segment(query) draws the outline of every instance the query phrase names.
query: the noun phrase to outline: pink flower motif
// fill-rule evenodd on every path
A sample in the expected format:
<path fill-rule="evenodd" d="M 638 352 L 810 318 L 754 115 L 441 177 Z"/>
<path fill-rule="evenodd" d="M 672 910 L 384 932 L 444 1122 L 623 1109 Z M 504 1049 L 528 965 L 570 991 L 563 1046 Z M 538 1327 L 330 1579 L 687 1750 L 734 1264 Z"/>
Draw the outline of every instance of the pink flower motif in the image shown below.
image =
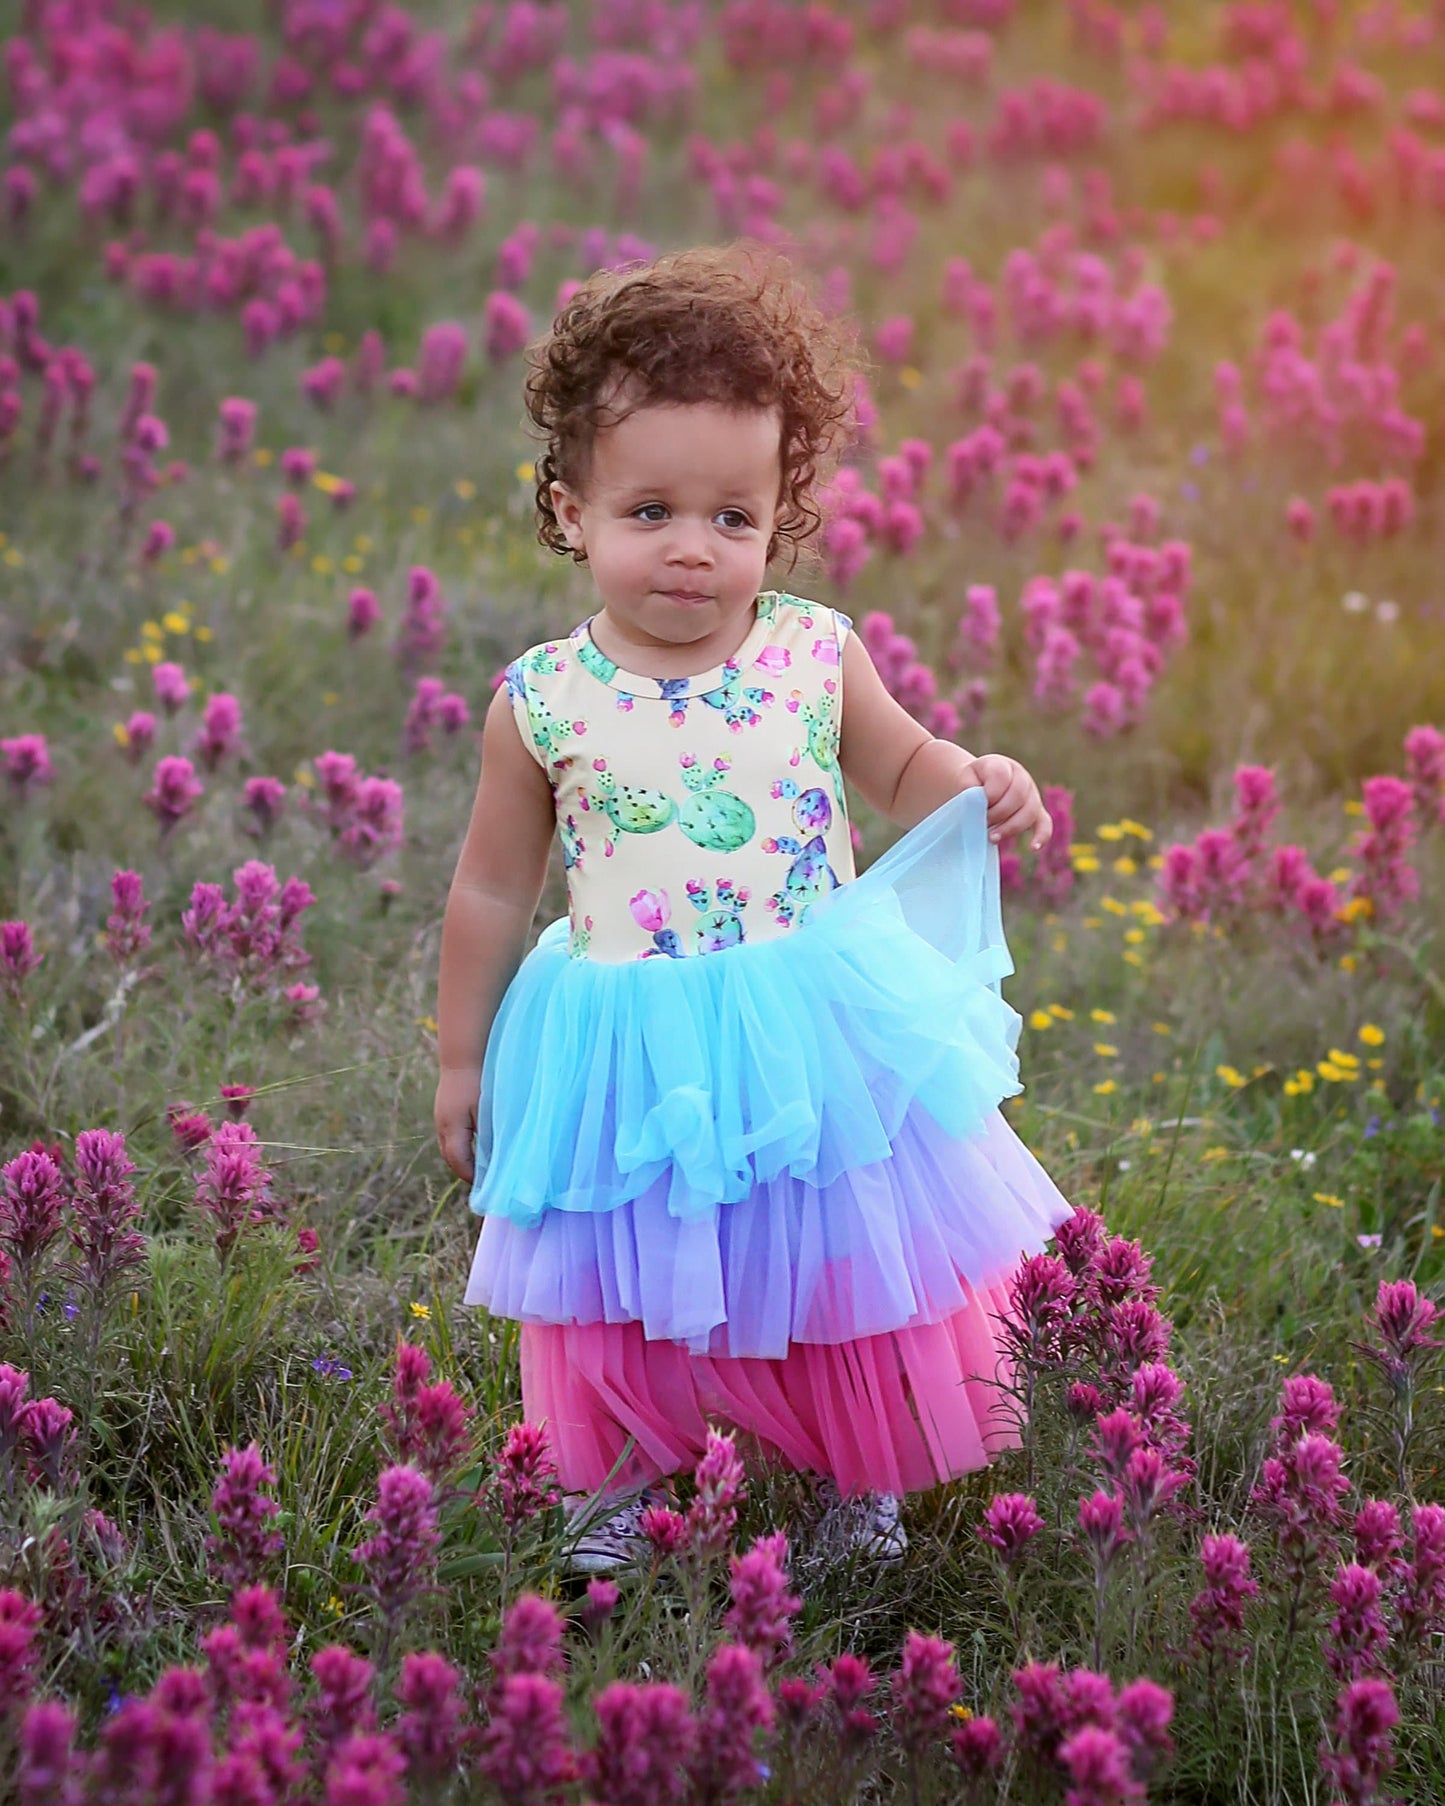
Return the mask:
<path fill-rule="evenodd" d="M 764 647 L 755 660 L 755 666 L 775 676 L 788 669 L 791 664 L 791 652 L 785 647 L 769 645 Z"/>
<path fill-rule="evenodd" d="M 836 641 L 832 639 L 820 639 L 814 641 L 812 647 L 812 656 L 816 661 L 835 666 L 839 664 L 839 649 Z"/>
<path fill-rule="evenodd" d="M 646 932 L 655 934 L 663 929 L 670 919 L 670 901 L 665 890 L 655 892 L 643 889 L 630 899 L 629 905 L 635 921 Z"/>

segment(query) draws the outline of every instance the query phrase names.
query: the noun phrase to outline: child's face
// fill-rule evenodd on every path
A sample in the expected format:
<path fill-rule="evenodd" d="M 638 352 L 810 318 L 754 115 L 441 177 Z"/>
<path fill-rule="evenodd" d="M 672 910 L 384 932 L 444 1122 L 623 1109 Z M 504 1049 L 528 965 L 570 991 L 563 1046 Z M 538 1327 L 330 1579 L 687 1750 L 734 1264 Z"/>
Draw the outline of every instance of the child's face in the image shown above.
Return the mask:
<path fill-rule="evenodd" d="M 554 482 L 551 493 L 558 523 L 570 547 L 584 550 L 608 618 L 641 645 L 685 647 L 713 636 L 721 641 L 748 610 L 762 586 L 769 543 L 780 512 L 781 422 L 776 409 L 736 409 L 704 402 L 675 405 L 647 405 L 597 431 L 585 493 Z"/>

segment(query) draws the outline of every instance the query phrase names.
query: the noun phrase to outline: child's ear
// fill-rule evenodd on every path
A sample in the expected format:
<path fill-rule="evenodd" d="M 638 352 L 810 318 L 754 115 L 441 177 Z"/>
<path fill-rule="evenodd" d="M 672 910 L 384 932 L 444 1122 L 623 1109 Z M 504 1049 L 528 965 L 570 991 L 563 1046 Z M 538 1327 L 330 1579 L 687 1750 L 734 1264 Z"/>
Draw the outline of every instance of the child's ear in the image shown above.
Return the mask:
<path fill-rule="evenodd" d="M 553 481 L 550 485 L 549 492 L 559 529 L 571 549 L 576 551 L 585 550 L 581 516 L 581 500 L 561 481 Z"/>

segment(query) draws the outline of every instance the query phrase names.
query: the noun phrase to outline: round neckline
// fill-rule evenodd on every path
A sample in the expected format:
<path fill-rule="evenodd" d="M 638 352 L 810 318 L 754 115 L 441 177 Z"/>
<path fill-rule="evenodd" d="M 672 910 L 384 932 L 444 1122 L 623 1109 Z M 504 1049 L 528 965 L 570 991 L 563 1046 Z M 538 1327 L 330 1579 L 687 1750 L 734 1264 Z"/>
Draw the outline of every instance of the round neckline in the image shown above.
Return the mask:
<path fill-rule="evenodd" d="M 632 696 L 665 696 L 664 685 L 686 685 L 685 691 L 672 690 L 670 694 L 702 695 L 723 686 L 731 675 L 746 669 L 766 642 L 775 612 L 776 592 L 761 592 L 754 602 L 754 622 L 743 642 L 730 657 L 709 670 L 672 677 L 638 674 L 617 664 L 597 644 L 591 632 L 592 615 L 581 622 L 573 634 L 586 642 L 599 661 L 611 668 L 611 676 L 605 676 L 594 668 L 594 675 L 614 689 Z M 773 604 L 765 611 L 760 605 L 766 598 Z"/>

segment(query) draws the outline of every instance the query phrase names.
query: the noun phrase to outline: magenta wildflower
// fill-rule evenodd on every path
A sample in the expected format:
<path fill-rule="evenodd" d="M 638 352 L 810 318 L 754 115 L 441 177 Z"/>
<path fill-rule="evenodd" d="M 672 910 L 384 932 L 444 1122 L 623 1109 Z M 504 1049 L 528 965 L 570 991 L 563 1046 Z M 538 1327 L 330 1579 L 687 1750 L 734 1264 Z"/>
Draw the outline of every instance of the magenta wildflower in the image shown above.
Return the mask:
<path fill-rule="evenodd" d="M 1259 1593 L 1258 1585 L 1251 1574 L 1249 1546 L 1230 1534 L 1205 1535 L 1199 1551 L 1206 1584 L 1190 1603 L 1196 1643 L 1209 1654 L 1211 1675 L 1216 1654 L 1232 1655 L 1234 1642 L 1242 1634 L 1246 1602 Z"/>
<path fill-rule="evenodd" d="M 769 1729 L 773 1721 L 773 1703 L 764 1683 L 759 1657 L 738 1644 L 720 1643 L 707 1665 L 704 1702 L 699 1716 L 697 1744 L 688 1766 L 693 1786 L 692 1798 L 701 1806 L 720 1806 L 756 1786 L 762 1776 L 756 1749 L 757 1732 Z"/>
<path fill-rule="evenodd" d="M 1063 1260 L 1050 1254 L 1027 1257 L 1015 1271 L 1009 1283 L 1009 1315 L 1003 1326 L 1009 1341 L 1019 1357 L 1040 1365 L 1050 1364 L 1060 1359 L 1062 1335 L 1072 1316 L 1079 1284 Z"/>
<path fill-rule="evenodd" d="M 891 1717 L 902 1744 L 915 1756 L 941 1735 L 949 1722 L 951 1710 L 959 1695 L 959 1682 L 952 1643 L 911 1630 L 905 1636 L 900 1665 L 891 1680 Z"/>
<path fill-rule="evenodd" d="M 1107 1239 L 1103 1218 L 1096 1212 L 1083 1207 L 1075 1209 L 1074 1214 L 1057 1227 L 1055 1238 L 1058 1254 L 1075 1278 L 1084 1280 L 1103 1250 Z"/>
<path fill-rule="evenodd" d="M 792 1651 L 792 1619 L 801 1607 L 801 1600 L 787 1591 L 788 1540 L 784 1532 L 760 1538 L 745 1555 L 730 1557 L 732 1606 L 722 1623 L 737 1641 L 757 1654 L 766 1672 Z"/>
<path fill-rule="evenodd" d="M 1360 868 L 1349 887 L 1351 896 L 1367 899 L 1374 917 L 1384 919 L 1395 915 L 1419 894 L 1419 875 L 1405 858 L 1416 837 L 1413 815 L 1414 797 L 1409 783 L 1390 774 L 1368 778 L 1363 785 L 1364 810 L 1370 825 L 1353 846 Z"/>
<path fill-rule="evenodd" d="M 1381 1358 L 1392 1378 L 1398 1373 L 1410 1371 L 1443 1344 L 1429 1333 L 1439 1316 L 1439 1307 L 1420 1293 L 1412 1280 L 1380 1283 L 1375 1308 L 1375 1321 L 1380 1340 L 1377 1358 Z"/>
<path fill-rule="evenodd" d="M 1053 1765 L 1065 1729 L 1068 1703 L 1057 1664 L 1030 1662 L 1013 1674 L 1018 1697 L 1012 1708 L 1016 1745 L 1020 1754 L 1044 1766 Z"/>
<path fill-rule="evenodd" d="M 491 1658 L 494 1671 L 499 1678 L 525 1673 L 553 1676 L 560 1674 L 565 1665 L 563 1642 L 565 1622 L 555 1607 L 538 1595 L 524 1593 L 517 1598 L 504 1614 L 497 1644 Z"/>
<path fill-rule="evenodd" d="M 440 1541 L 434 1486 L 427 1476 L 411 1465 L 395 1465 L 385 1468 L 379 1477 L 377 1500 L 364 1520 L 374 1529 L 370 1538 L 352 1550 L 353 1557 L 367 1575 L 367 1589 L 390 1631 L 428 1583 Z"/>
<path fill-rule="evenodd" d="M 1410 1563 L 1404 1576 L 1399 1608 L 1401 1638 L 1406 1648 L 1423 1647 L 1427 1640 L 1445 1628 L 1445 1507 L 1435 1504 L 1416 1504 L 1411 1515 L 1412 1543 Z"/>
<path fill-rule="evenodd" d="M 317 1769 L 324 1771 L 334 1749 L 350 1735 L 375 1728 L 375 1669 L 369 1661 L 342 1645 L 334 1644 L 318 1649 L 311 1659 L 310 1670 L 317 1687 L 307 1709 L 307 1725 L 314 1744 Z"/>
<path fill-rule="evenodd" d="M 1066 1769 L 1070 1784 L 1065 1794 L 1065 1806 L 1131 1806 L 1146 1799 L 1144 1787 L 1133 1777 L 1128 1747 L 1115 1731 L 1095 1725 L 1085 1725 L 1059 1747 L 1059 1760 Z"/>
<path fill-rule="evenodd" d="M 746 1497 L 744 1468 L 731 1437 L 709 1428 L 705 1452 L 695 1469 L 696 1495 L 687 1515 L 690 1540 L 696 1552 L 705 1559 L 723 1553 L 736 1522 L 738 1507 Z"/>
<path fill-rule="evenodd" d="M 540 1672 L 507 1673 L 492 1692 L 490 1716 L 478 1739 L 477 1768 L 501 1797 L 514 1806 L 560 1806 L 577 1774 L 579 1765 L 568 1738 L 561 1685 Z"/>
<path fill-rule="evenodd" d="M 873 1740 L 878 1731 L 878 1721 L 866 1703 L 875 1692 L 876 1682 L 866 1658 L 843 1652 L 825 1669 L 817 1670 L 828 1689 L 838 1719 L 842 1753 L 846 1759 L 856 1759 Z"/>
<path fill-rule="evenodd" d="M 370 776 L 362 779 L 357 788 L 354 806 L 339 836 L 339 844 L 344 855 L 361 870 L 369 869 L 380 859 L 401 845 L 404 833 L 404 802 L 402 787 L 392 779 Z"/>
<path fill-rule="evenodd" d="M 32 931 L 28 923 L 20 920 L 0 922 L 0 974 L 4 979 L 6 989 L 14 1001 L 19 1002 L 25 982 L 40 966 L 46 956 L 36 949 Z"/>
<path fill-rule="evenodd" d="M 226 692 L 215 692 L 208 697 L 203 713 L 203 720 L 192 741 L 192 748 L 208 773 L 214 773 L 224 759 L 240 749 L 242 716 L 240 705 L 236 697 Z"/>
<path fill-rule="evenodd" d="M 7 778 L 14 792 L 23 800 L 40 787 L 53 781 L 53 769 L 46 738 L 37 732 L 0 740 L 0 754 L 4 758 Z"/>
<path fill-rule="evenodd" d="M 358 586 L 351 591 L 348 600 L 348 635 L 353 640 L 361 639 L 381 618 L 381 611 L 373 591 Z"/>
<path fill-rule="evenodd" d="M 137 1170 L 127 1154 L 123 1135 L 108 1129 L 84 1130 L 75 1138 L 76 1175 L 70 1231 L 71 1241 L 79 1257 L 76 1275 L 98 1303 L 114 1279 L 146 1258 L 146 1237 L 131 1227 L 140 1214 L 130 1176 Z"/>
<path fill-rule="evenodd" d="M 598 1724 L 597 1740 L 581 1762 L 586 1791 L 602 1806 L 682 1806 L 687 1796 L 687 1765 L 695 1750 L 697 1733 L 685 1693 L 666 1682 L 640 1685 L 617 1681 L 598 1691 L 593 1702 Z"/>
<path fill-rule="evenodd" d="M 1006 1569 L 1011 1568 L 1044 1526 L 1044 1520 L 1039 1514 L 1031 1497 L 1027 1494 L 1009 1493 L 994 1496 L 985 1509 L 984 1518 L 979 1534 L 982 1541 L 995 1550 Z"/>
<path fill-rule="evenodd" d="M 531 334 L 530 318 L 524 305 L 513 295 L 504 290 L 495 290 L 487 295 L 483 308 L 483 345 L 488 358 L 494 362 L 500 362 L 520 351 L 526 344 Z"/>
<path fill-rule="evenodd" d="M 598 1575 L 589 1582 L 585 1597 L 579 1613 L 579 1622 L 589 1635 L 595 1635 L 614 1613 L 620 1598 L 620 1591 L 614 1583 Z"/>
<path fill-rule="evenodd" d="M 392 1401 L 379 1409 L 389 1448 L 396 1461 L 413 1463 L 437 1485 L 443 1484 L 471 1452 L 470 1411 L 448 1380 L 424 1384 L 430 1373 L 429 1357 L 417 1344 L 398 1343 Z"/>
<path fill-rule="evenodd" d="M 639 1521 L 641 1530 L 652 1545 L 655 1556 L 659 1559 L 677 1555 L 686 1547 L 688 1539 L 688 1519 L 678 1512 L 667 1507 L 651 1506 L 643 1512 Z"/>
<path fill-rule="evenodd" d="M 1283 1383 L 1280 1414 L 1270 1421 L 1278 1445 L 1293 1443 L 1305 1431 L 1330 1436 L 1338 1426 L 1338 1407 L 1328 1383 L 1311 1374 L 1289 1376 Z"/>
<path fill-rule="evenodd" d="M 204 787 L 196 777 L 190 761 L 182 756 L 165 756 L 157 762 L 151 788 L 145 794 L 142 800 L 154 813 L 160 826 L 163 841 L 172 833 L 181 820 L 191 813 L 200 797 L 204 794 Z"/>
<path fill-rule="evenodd" d="M 406 1757 L 409 1775 L 438 1782 L 455 1769 L 463 1738 L 463 1710 L 458 1671 L 437 1652 L 408 1652 L 403 1658 L 395 1690 L 396 1700 L 406 1708 L 395 1725 L 395 1736 Z"/>
<path fill-rule="evenodd" d="M 20 1723 L 18 1768 L 16 1778 L 19 1806 L 79 1806 L 84 1763 L 76 1749 L 76 1718 L 70 1709 L 58 1700 L 40 1700 L 30 1705 Z"/>
<path fill-rule="evenodd" d="M 219 405 L 219 429 L 216 452 L 219 461 L 229 464 L 237 464 L 244 461 L 252 447 L 258 410 L 255 403 L 245 398 L 231 397 L 222 400 Z"/>
<path fill-rule="evenodd" d="M 65 1195 L 65 1180 L 60 1168 L 50 1154 L 29 1149 L 8 1162 L 0 1171 L 0 1247 L 13 1259 L 20 1272 L 29 1309 L 34 1282 L 46 1253 L 60 1232 Z"/>
<path fill-rule="evenodd" d="M 108 951 L 119 967 L 126 967 L 149 947 L 152 935 L 152 929 L 143 919 L 153 905 L 144 895 L 143 879 L 129 868 L 115 871 L 111 881 L 113 909 L 106 922 L 106 943 Z"/>
<path fill-rule="evenodd" d="M 1385 1776 L 1393 1765 L 1392 1735 L 1399 1722 L 1399 1710 L 1391 1688 L 1383 1679 L 1365 1678 L 1352 1681 L 1339 1693 L 1331 1734 L 1321 1744 L 1320 1755 L 1326 1773 L 1336 1789 L 1342 1806 L 1388 1806 L 1381 1790 Z"/>
<path fill-rule="evenodd" d="M 1408 1565 L 1400 1559 L 1401 1537 L 1400 1520 L 1397 1508 L 1389 1501 L 1372 1499 L 1365 1502 L 1357 1513 L 1354 1522 L 1354 1539 L 1356 1559 L 1361 1565 L 1374 1569 L 1383 1579 L 1397 1578 Z"/>
<path fill-rule="evenodd" d="M 270 776 L 261 775 L 246 779 L 244 790 L 245 805 L 253 819 L 255 832 L 265 836 L 273 829 L 280 817 L 285 804 L 286 790 L 283 781 Z"/>
<path fill-rule="evenodd" d="M 132 712 L 126 723 L 119 729 L 117 736 L 121 749 L 129 764 L 136 765 L 151 750 L 156 736 L 157 724 L 155 716 L 147 711 L 139 710 Z"/>
<path fill-rule="evenodd" d="M 211 1500 L 218 1531 L 206 1538 L 214 1572 L 228 1591 L 258 1579 L 261 1571 L 284 1547 L 284 1538 L 271 1528 L 271 1521 L 281 1512 L 278 1502 L 262 1489 L 276 1485 L 276 1471 L 266 1464 L 254 1439 L 246 1448 L 232 1447 L 223 1453 L 221 1474 Z"/>
<path fill-rule="evenodd" d="M 408 1794 L 404 1781 L 408 1761 L 390 1734 L 378 1731 L 363 1731 L 352 1734 L 337 1746 L 325 1771 L 325 1806 L 403 1806 Z"/>
<path fill-rule="evenodd" d="M 538 1513 L 555 1505 L 560 1497 L 555 1464 L 552 1458 L 545 1425 L 536 1425 L 523 1421 L 511 1426 L 494 1466 L 494 1491 L 504 1523 L 514 1531 Z"/>
<path fill-rule="evenodd" d="M 1388 1642 L 1388 1631 L 1380 1611 L 1381 1589 L 1379 1577 L 1369 1568 L 1353 1563 L 1342 1565 L 1332 1584 L 1330 1597 L 1337 1610 L 1328 1627 L 1325 1645 L 1326 1662 L 1337 1679 L 1344 1682 L 1355 1680 L 1378 1667 Z"/>
<path fill-rule="evenodd" d="M 227 1260 L 241 1230 L 248 1224 L 263 1219 L 271 1207 L 271 1177 L 261 1158 L 254 1129 L 249 1123 L 227 1121 L 216 1127 L 205 1144 L 204 1170 L 196 1182 L 193 1201 L 196 1208 L 212 1217 L 217 1251 L 223 1263 Z"/>
<path fill-rule="evenodd" d="M 169 718 L 188 702 L 191 693 L 190 684 L 182 667 L 175 662 L 162 662 L 153 667 L 152 680 L 157 698 Z"/>
<path fill-rule="evenodd" d="M 437 577 L 427 566 L 411 566 L 408 577 L 408 597 L 394 650 L 407 669 L 438 656 L 445 640 L 445 606 Z"/>
<path fill-rule="evenodd" d="M 1129 1748 L 1134 1774 L 1146 1780 L 1155 1767 L 1169 1760 L 1173 1753 L 1173 1743 L 1168 1731 L 1174 1712 L 1174 1698 L 1167 1689 L 1147 1677 L 1141 1677 L 1121 1688 L 1114 1702 L 1114 1711 L 1118 1730 Z"/>
<path fill-rule="evenodd" d="M 0 1589 L 0 1717 L 8 1717 L 28 1700 L 33 1682 L 33 1667 L 39 1652 L 34 1646 L 34 1639 L 42 1620 L 41 1609 L 15 1589 Z"/>

